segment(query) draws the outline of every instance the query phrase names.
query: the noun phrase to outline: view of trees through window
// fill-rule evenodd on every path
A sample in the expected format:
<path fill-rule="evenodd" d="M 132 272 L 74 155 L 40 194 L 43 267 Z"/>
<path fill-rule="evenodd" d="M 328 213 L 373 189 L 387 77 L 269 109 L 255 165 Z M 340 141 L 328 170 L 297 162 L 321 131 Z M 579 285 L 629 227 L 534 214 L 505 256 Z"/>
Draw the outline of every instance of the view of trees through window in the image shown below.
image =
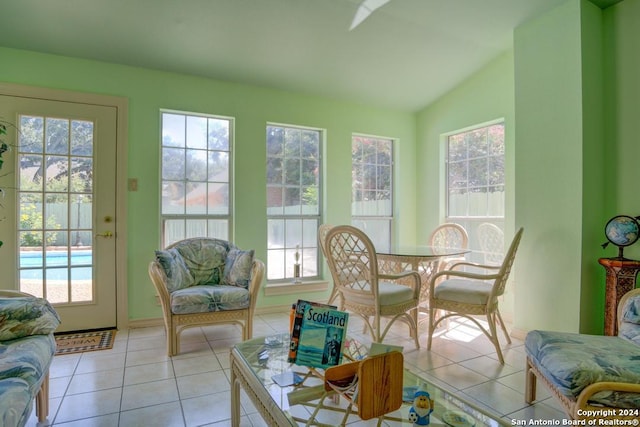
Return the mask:
<path fill-rule="evenodd" d="M 318 257 L 317 230 L 320 223 L 320 189 L 321 178 L 320 146 L 323 134 L 321 130 L 279 125 L 268 125 L 266 131 L 267 169 L 267 223 L 268 227 L 267 242 L 267 280 L 286 280 L 294 278 L 294 264 L 299 263 L 300 278 L 318 277 Z"/>
<path fill-rule="evenodd" d="M 393 188 L 392 184 L 393 170 L 393 143 L 391 139 L 362 136 L 352 136 L 352 224 L 366 232 L 374 244 L 378 249 L 389 249 L 391 242 L 391 230 L 393 211 Z"/>
<path fill-rule="evenodd" d="M 446 166 L 447 170 L 446 193 L 447 197 L 446 208 L 446 221 L 459 223 L 465 227 L 469 235 L 470 248 L 479 248 L 477 233 L 478 226 L 483 223 L 491 223 L 503 230 L 505 209 L 505 128 L 504 123 L 497 123 L 453 134 L 447 137 L 446 152 Z"/>
<path fill-rule="evenodd" d="M 231 202 L 231 119 L 211 116 L 187 114 L 176 112 L 162 112 L 162 163 L 161 167 L 162 183 L 161 211 L 163 223 L 163 238 L 164 246 L 188 237 L 205 236 L 229 240 Z"/>

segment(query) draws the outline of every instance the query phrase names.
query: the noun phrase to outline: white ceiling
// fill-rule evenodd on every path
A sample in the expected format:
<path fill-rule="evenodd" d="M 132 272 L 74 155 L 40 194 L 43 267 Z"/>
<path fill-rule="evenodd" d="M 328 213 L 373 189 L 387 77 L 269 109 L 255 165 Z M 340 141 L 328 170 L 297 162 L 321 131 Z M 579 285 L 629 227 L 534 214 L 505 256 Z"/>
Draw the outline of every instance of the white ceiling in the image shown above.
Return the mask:
<path fill-rule="evenodd" d="M 317 95 L 403 110 L 415 111 L 431 103 L 511 46 L 514 27 L 555 7 L 566 0 L 393 0 L 376 11 L 352 32 L 348 30 L 361 0 L 3 0 L 1 5 L 0 46 L 10 47 L 170 71 Z M 591 0 L 603 7 L 618 0 Z"/>

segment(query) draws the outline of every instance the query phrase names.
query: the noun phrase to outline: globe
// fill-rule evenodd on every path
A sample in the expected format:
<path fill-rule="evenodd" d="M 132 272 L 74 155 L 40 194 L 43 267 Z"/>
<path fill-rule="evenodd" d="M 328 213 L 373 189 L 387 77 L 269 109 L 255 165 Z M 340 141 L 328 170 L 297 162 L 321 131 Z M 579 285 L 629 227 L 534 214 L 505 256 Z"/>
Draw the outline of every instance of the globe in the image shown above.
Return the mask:
<path fill-rule="evenodd" d="M 609 220 L 605 227 L 605 233 L 608 241 L 619 247 L 625 247 L 633 244 L 638 240 L 640 232 L 640 226 L 637 220 L 630 216 L 621 215 L 613 217 Z"/>

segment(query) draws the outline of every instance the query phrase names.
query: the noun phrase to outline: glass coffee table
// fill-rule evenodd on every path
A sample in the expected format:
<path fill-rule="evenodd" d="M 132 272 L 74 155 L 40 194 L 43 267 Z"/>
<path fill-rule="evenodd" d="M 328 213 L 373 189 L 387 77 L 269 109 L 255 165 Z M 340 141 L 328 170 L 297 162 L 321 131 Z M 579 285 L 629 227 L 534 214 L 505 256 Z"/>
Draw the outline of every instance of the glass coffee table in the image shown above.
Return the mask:
<path fill-rule="evenodd" d="M 322 369 L 318 372 L 288 362 L 289 334 L 279 334 L 266 337 L 256 338 L 238 344 L 232 348 L 230 357 L 232 426 L 237 427 L 240 423 L 240 386 L 244 391 L 269 426 L 297 426 L 301 425 L 328 426 L 343 425 L 346 403 L 334 396 L 328 404 L 326 400 L 313 420 L 309 421 L 323 393 Z M 511 424 L 505 420 L 457 397 L 454 392 L 448 391 L 405 369 L 403 377 L 403 404 L 399 409 L 378 420 L 378 425 L 393 426 L 414 425 L 408 418 L 414 392 L 418 389 L 426 390 L 434 401 L 434 410 L 430 415 L 430 426 L 438 425 L 458 427 L 485 426 L 493 427 Z M 366 357 L 367 348 L 351 338 L 345 345 L 343 361 L 356 360 Z M 346 425 L 359 421 L 357 414 L 350 414 Z"/>

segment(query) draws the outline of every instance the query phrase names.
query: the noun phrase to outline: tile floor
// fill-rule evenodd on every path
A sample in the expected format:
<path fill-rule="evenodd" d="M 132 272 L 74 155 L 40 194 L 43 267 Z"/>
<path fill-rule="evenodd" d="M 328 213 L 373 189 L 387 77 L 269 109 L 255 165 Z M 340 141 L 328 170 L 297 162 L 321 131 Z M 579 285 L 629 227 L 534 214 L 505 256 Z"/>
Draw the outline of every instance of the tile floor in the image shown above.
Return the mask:
<path fill-rule="evenodd" d="M 33 412 L 27 426 L 51 425 L 72 427 L 155 426 L 163 427 L 184 426 L 229 426 L 230 420 L 229 349 L 240 340 L 240 328 L 233 326 L 210 326 L 183 331 L 181 354 L 170 359 L 166 354 L 164 330 L 161 326 L 118 331 L 113 349 L 109 350 L 54 357 L 50 372 L 50 412 L 47 424 L 38 424 Z M 506 364 L 501 367 L 491 343 L 472 325 L 452 322 L 448 329 L 439 330 L 431 352 L 426 350 L 426 331 L 420 335 L 421 349 L 417 350 L 407 335 L 406 326 L 400 324 L 392 328 L 385 342 L 404 346 L 405 365 L 434 383 L 441 382 L 456 389 L 464 399 L 486 407 L 492 412 L 501 414 L 507 424 L 512 420 L 564 419 L 561 409 L 543 386 L 538 386 L 538 399 L 534 405 L 524 404 L 524 357 L 523 343 L 516 340 L 510 345 L 503 344 Z M 254 337 L 288 331 L 288 313 L 257 315 L 254 326 Z M 243 406 L 242 426 L 264 426 L 264 422 L 245 396 L 242 400 Z M 361 336 L 362 325 L 355 317 L 350 320 L 349 331 L 354 336 Z"/>

